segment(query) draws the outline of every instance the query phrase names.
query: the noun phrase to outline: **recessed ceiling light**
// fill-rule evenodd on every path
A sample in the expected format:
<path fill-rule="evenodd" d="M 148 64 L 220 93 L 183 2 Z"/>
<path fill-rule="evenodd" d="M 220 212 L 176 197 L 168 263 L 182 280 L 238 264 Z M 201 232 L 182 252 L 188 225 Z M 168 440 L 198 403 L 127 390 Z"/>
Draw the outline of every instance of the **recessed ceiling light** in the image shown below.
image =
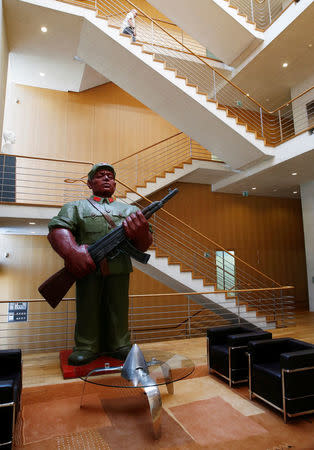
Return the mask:
<path fill-rule="evenodd" d="M 296 176 L 297 174 L 297 172 L 295 172 L 291 173 L 292 176 Z"/>
<path fill-rule="evenodd" d="M 45 73 L 41 72 L 38 74 L 42 77 L 46 76 L 45 75 Z"/>
<path fill-rule="evenodd" d="M 297 191 L 293 191 L 293 194 L 297 194 L 299 192 Z"/>
<path fill-rule="evenodd" d="M 252 187 L 252 190 L 256 190 L 256 187 Z"/>
<path fill-rule="evenodd" d="M 46 26 L 42 26 L 41 29 L 42 32 L 45 33 L 48 31 L 47 27 Z"/>
<path fill-rule="evenodd" d="M 33 222 L 29 222 L 30 225 L 35 225 L 37 223 Z"/>
<path fill-rule="evenodd" d="M 288 63 L 286 62 L 282 64 L 282 67 L 286 68 L 288 65 Z"/>
<path fill-rule="evenodd" d="M 312 43 L 309 43 L 308 46 L 310 49 L 312 47 Z"/>

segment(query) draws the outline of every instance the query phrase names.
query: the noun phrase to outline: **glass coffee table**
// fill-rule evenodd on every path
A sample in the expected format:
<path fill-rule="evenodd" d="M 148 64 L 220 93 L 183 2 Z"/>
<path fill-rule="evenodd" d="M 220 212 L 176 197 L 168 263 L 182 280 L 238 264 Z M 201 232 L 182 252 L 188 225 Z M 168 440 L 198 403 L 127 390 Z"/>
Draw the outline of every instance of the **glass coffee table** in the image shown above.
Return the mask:
<path fill-rule="evenodd" d="M 145 350 L 142 352 L 136 344 L 134 344 L 123 365 L 111 367 L 107 364 L 103 367 L 97 368 L 90 371 L 86 376 L 80 377 L 84 382 L 81 397 L 81 408 L 83 405 L 83 400 L 85 389 L 87 383 L 111 388 L 137 388 L 142 389 L 146 395 L 150 409 L 150 413 L 152 418 L 153 432 L 155 439 L 159 438 L 161 434 L 161 429 L 160 425 L 162 404 L 159 386 L 166 385 L 169 394 L 174 394 L 174 388 L 173 383 L 181 380 L 187 377 L 193 373 L 195 367 L 193 361 L 183 356 L 169 352 Z"/>

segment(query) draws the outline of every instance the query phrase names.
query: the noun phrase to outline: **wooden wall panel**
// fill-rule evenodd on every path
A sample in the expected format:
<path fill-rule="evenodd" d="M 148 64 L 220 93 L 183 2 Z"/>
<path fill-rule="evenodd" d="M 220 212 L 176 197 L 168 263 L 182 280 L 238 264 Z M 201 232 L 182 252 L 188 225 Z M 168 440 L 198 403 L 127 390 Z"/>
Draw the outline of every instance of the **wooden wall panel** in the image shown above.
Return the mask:
<path fill-rule="evenodd" d="M 104 161 L 113 162 L 128 155 L 168 137 L 178 131 L 175 127 L 146 107 L 124 91 L 111 82 L 101 86 L 79 93 L 69 93 L 12 84 L 9 90 L 6 107 L 5 129 L 11 130 L 16 133 L 16 143 L 12 147 L 12 154 L 39 156 L 61 159 L 80 161 Z M 20 103 L 15 103 L 18 98 Z"/>
<path fill-rule="evenodd" d="M 228 194 L 211 192 L 210 186 L 206 185 L 185 183 L 176 183 L 180 191 L 173 200 L 167 204 L 166 209 L 228 250 L 235 250 L 236 255 L 281 284 L 286 285 L 292 285 L 296 287 L 295 294 L 298 308 L 308 308 L 308 303 L 304 241 L 301 204 L 299 199 L 276 198 L 257 196 L 244 197 L 234 194 Z M 161 198 L 167 191 L 163 190 L 155 194 L 152 199 Z"/>
<path fill-rule="evenodd" d="M 35 150 L 36 154 L 50 158 L 54 155 L 53 157 L 59 159 L 66 159 L 67 151 L 68 151 L 66 143 L 67 119 L 67 105 L 64 100 L 64 92 L 45 89 L 37 89 L 31 88 L 31 94 L 38 98 L 37 109 L 35 114 L 37 125 L 35 129 L 36 135 L 36 145 Z M 31 145 L 28 147 L 30 156 L 34 155 Z M 23 91 L 22 86 L 19 86 L 19 92 Z M 30 118 L 26 120 L 29 122 Z"/>
<path fill-rule="evenodd" d="M 72 93 L 67 95 L 67 118 L 66 123 L 67 127 L 66 136 L 66 152 L 64 159 L 92 161 L 94 144 L 94 127 L 95 105 L 90 100 L 90 96 Z"/>
<path fill-rule="evenodd" d="M 8 259 L 1 257 L 0 270 L 1 287 L 0 296 L 0 300 L 13 299 L 19 300 L 24 298 L 29 299 L 40 298 L 36 288 L 49 276 L 63 267 L 63 261 L 51 248 L 46 236 L 18 235 L 0 235 L 0 251 L 2 256 L 5 253 L 9 253 Z M 74 294 L 73 289 L 70 295 Z"/>
<path fill-rule="evenodd" d="M 38 114 L 39 96 L 34 94 L 33 89 L 18 85 L 10 84 L 7 90 L 4 124 L 4 130 L 9 130 L 14 132 L 16 136 L 16 143 L 12 147 L 12 153 L 25 155 L 29 155 L 37 151 L 38 119 Z"/>

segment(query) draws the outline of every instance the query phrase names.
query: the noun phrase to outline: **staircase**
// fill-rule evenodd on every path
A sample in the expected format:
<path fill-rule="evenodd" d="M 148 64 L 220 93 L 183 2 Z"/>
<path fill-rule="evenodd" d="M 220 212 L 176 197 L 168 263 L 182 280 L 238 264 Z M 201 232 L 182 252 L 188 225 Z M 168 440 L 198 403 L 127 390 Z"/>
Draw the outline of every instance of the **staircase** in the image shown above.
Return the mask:
<path fill-rule="evenodd" d="M 183 133 L 179 132 L 170 137 L 145 148 L 134 154 L 113 163 L 118 175 L 120 182 L 124 182 L 124 186 L 119 185 L 119 198 L 125 198 L 127 202 L 132 202 L 140 200 L 142 196 L 147 196 L 179 180 L 184 181 L 185 177 L 193 174 L 195 179 L 202 174 L 208 184 L 213 183 L 213 181 L 231 170 L 227 166 L 214 155 Z"/>
<path fill-rule="evenodd" d="M 178 292 L 183 292 L 191 304 L 198 305 L 195 313 L 182 312 L 182 318 L 176 326 L 176 331 L 186 333 L 185 325 L 196 333 L 200 333 L 196 316 L 204 317 L 218 325 L 233 322 L 249 322 L 263 328 L 284 327 L 292 321 L 293 300 L 288 290 L 225 250 L 219 245 L 164 210 L 160 210 L 151 220 L 154 232 L 154 247 L 150 250 L 151 257 L 148 265 L 139 265 L 135 262 L 136 267 Z M 113 164 L 119 176 L 116 194 L 122 200 L 133 203 L 142 197 L 139 190 L 152 192 L 155 184 L 155 190 L 159 190 L 167 184 L 180 178 L 174 178 L 195 170 L 206 170 L 209 177 L 218 170 L 229 170 L 208 151 L 182 133 L 178 133 Z M 25 204 L 34 202 L 33 192 L 39 191 L 43 194 L 41 201 L 36 194 L 36 203 L 41 204 L 49 202 L 50 206 L 59 206 L 66 202 L 90 195 L 84 183 L 75 183 L 84 181 L 84 176 L 80 176 L 78 170 L 86 174 L 92 163 L 79 163 L 56 161 L 52 160 L 53 174 L 47 165 L 47 160 L 43 161 L 32 158 L 17 157 L 10 155 L 9 165 L 16 158 L 16 187 L 22 191 L 16 191 L 13 209 L 19 202 L 23 204 L 23 217 L 25 217 Z M 60 183 L 65 177 L 65 173 L 77 173 L 76 179 L 67 179 L 68 183 Z M 169 310 L 165 301 L 165 317 L 169 317 Z M 162 311 L 159 308 L 155 315 L 159 318 Z M 183 300 L 178 307 L 184 310 Z M 3 193 L 7 190 L 6 185 L 2 185 Z M 145 200 L 138 204 L 142 209 Z M 36 170 L 44 163 L 43 170 Z M 169 326 L 163 333 L 170 333 Z M 157 198 L 161 198 L 165 193 L 160 193 Z M 43 176 L 46 170 L 48 176 Z M 228 255 L 228 262 L 224 259 Z"/>
<path fill-rule="evenodd" d="M 114 24 L 110 24 L 111 16 L 124 15 L 126 7 L 114 1 L 114 10 L 112 2 L 99 2 L 97 18 L 94 11 L 53 0 L 46 0 L 45 5 L 65 13 L 81 16 L 85 19 L 82 25 L 80 40 L 77 51 L 77 56 L 99 73 L 103 74 L 143 103 L 200 143 L 203 147 L 208 148 L 218 157 L 234 168 L 241 168 L 254 161 L 269 158 L 271 151 L 258 123 L 260 116 L 259 107 L 244 92 L 230 85 L 236 92 L 232 94 L 225 86 L 226 78 L 176 40 L 160 29 L 167 39 L 163 41 L 159 36 L 159 43 L 144 44 L 151 41 L 151 34 L 146 25 L 147 17 L 140 28 L 144 34 L 138 36 L 138 42 L 132 44 L 129 37 L 121 34 Z M 229 105 L 226 97 L 230 97 L 230 103 L 236 106 L 236 99 L 242 106 L 241 115 Z M 169 48 L 169 39 L 173 41 L 173 49 Z M 183 52 L 178 52 L 179 46 Z M 251 114 L 255 108 L 256 114 Z M 246 117 L 251 120 L 245 121 Z"/>
<path fill-rule="evenodd" d="M 219 324 L 234 322 L 248 322 L 265 329 L 285 326 L 292 321 L 293 300 L 288 291 L 274 281 L 233 255 L 174 216 L 163 210 L 153 216 L 151 220 L 154 232 L 154 246 L 150 251 L 150 261 L 145 265 L 133 261 L 135 267 L 177 292 L 184 292 L 192 302 L 197 303 L 202 309 L 202 314 L 210 313 L 207 319 Z M 119 183 L 116 193 L 122 201 L 137 203 L 141 209 L 144 205 L 137 201 L 146 193 L 153 193 L 184 175 L 204 163 L 209 177 L 211 172 L 215 170 L 215 164 L 224 165 L 215 161 L 214 156 L 182 133 L 177 133 L 169 138 L 161 141 L 113 164 L 119 176 Z M 175 329 L 179 332 L 186 322 L 190 323 L 191 316 L 179 323 Z M 224 261 L 224 254 L 228 254 L 228 261 Z M 243 291 L 230 294 L 229 290 Z M 162 330 L 169 333 L 170 327 Z"/>
<path fill-rule="evenodd" d="M 59 1 L 45 0 L 45 3 L 63 11 L 84 17 L 80 42 L 77 53 L 80 58 L 101 73 L 204 146 L 211 149 L 218 157 L 235 169 L 243 169 L 254 162 L 270 158 L 275 153 L 270 149 L 310 128 L 307 114 L 303 106 L 309 89 L 273 111 L 267 109 L 243 90 L 230 81 L 223 73 L 223 68 L 218 70 L 208 63 L 209 59 L 195 53 L 185 44 L 149 16 L 133 2 L 126 0 L 115 1 L 109 0 L 95 0 L 97 18 L 93 11 L 63 3 L 61 9 Z M 139 12 L 137 42 L 131 42 L 130 36 L 122 35 L 117 23 L 121 24 L 126 13 L 135 6 Z M 67 2 L 82 5 L 85 1 L 69 0 Z"/>
<path fill-rule="evenodd" d="M 239 305 L 237 297 L 232 298 L 228 298 L 224 292 L 222 293 L 217 292 L 215 285 L 206 283 L 203 278 L 199 277 L 191 271 L 182 270 L 180 263 L 169 262 L 170 257 L 164 256 L 157 256 L 159 250 L 149 250 L 150 258 L 149 263 L 144 265 L 134 260 L 132 265 L 175 291 L 187 293 L 187 297 L 191 293 L 190 298 L 192 302 L 196 302 L 199 305 L 215 314 L 217 321 L 217 315 L 229 322 L 235 321 L 238 322 L 247 322 L 264 329 L 276 328 L 276 322 L 270 317 L 258 315 L 256 310 L 247 308 L 245 304 Z M 203 294 L 194 294 L 200 292 L 207 292 Z"/>
<path fill-rule="evenodd" d="M 232 94 L 233 84 L 228 84 L 226 90 L 226 79 L 222 77 L 223 88 L 217 87 L 220 74 L 204 63 L 206 71 L 190 72 L 195 81 L 199 79 L 199 84 L 192 83 L 179 71 L 201 63 L 200 58 L 192 59 L 164 52 L 157 44 L 131 43 L 129 37 L 120 34 L 115 25 L 110 25 L 109 15 L 105 20 L 96 16 L 94 11 L 50 0 L 46 0 L 45 5 L 59 5 L 60 11 L 84 17 L 77 55 L 97 71 L 106 75 L 145 104 L 185 130 L 191 130 L 190 136 L 199 135 L 198 142 L 206 149 L 209 145 L 213 152 L 235 167 L 243 167 L 249 163 L 267 157 L 263 111 L 258 107 L 255 115 L 239 101 L 236 107 L 226 106 L 222 96 Z M 146 268 L 159 277 L 163 272 L 164 282 L 190 292 L 200 292 L 195 298 L 199 304 L 218 314 L 239 315 L 241 320 L 259 323 L 266 327 L 283 326 L 291 319 L 291 296 L 287 294 L 287 289 L 235 256 L 233 266 L 224 267 L 224 261 L 216 257 L 217 250 L 229 254 L 222 247 L 172 216 L 161 210 L 153 220 L 155 249 L 151 256 L 151 264 Z M 165 185 L 170 181 L 170 169 L 144 175 L 151 185 L 137 181 L 133 186 L 152 191 L 156 177 L 165 179 Z M 186 164 L 194 164 L 190 154 L 189 161 L 180 160 L 181 167 L 176 167 L 177 159 L 173 164 L 166 161 L 167 166 L 177 170 L 187 170 Z M 243 102 L 255 102 L 243 92 L 236 90 L 243 95 Z M 124 187 L 120 195 L 125 195 L 129 187 Z M 176 60 L 177 68 L 169 67 Z M 125 179 L 122 175 L 120 180 L 126 185 Z M 204 289 L 213 293 L 203 294 Z M 246 123 L 246 115 L 252 120 Z M 175 272 L 171 276 L 170 265 Z M 259 125 L 255 127 L 254 122 L 259 120 Z M 71 199 L 69 189 L 67 201 Z M 236 277 L 233 271 L 236 266 Z M 219 100 L 211 98 L 219 96 Z"/>
<path fill-rule="evenodd" d="M 150 259 L 146 265 L 133 261 L 135 267 L 177 292 L 185 293 L 189 301 L 202 307 L 197 313 L 206 316 L 207 324 L 216 324 L 248 322 L 262 328 L 268 329 L 287 326 L 293 319 L 293 301 L 290 288 L 287 289 L 232 254 L 176 217 L 164 210 L 160 210 L 151 220 L 154 232 L 154 247 L 149 251 Z M 184 169 L 174 169 L 186 165 L 192 170 L 193 164 L 207 163 L 208 177 L 216 164 L 215 157 L 182 133 L 177 133 L 169 138 L 144 149 L 137 153 L 114 163 L 119 175 L 119 185 L 116 191 L 120 200 L 135 203 L 142 208 L 144 200 L 138 203 L 138 197 L 143 197 L 145 188 L 149 193 L 155 192 L 170 181 L 167 175 L 175 177 Z M 162 327 L 162 333 L 182 332 L 186 333 L 185 325 L 189 324 L 189 329 L 201 334 L 196 317 L 192 314 L 177 322 L 176 326 Z M 137 328 L 136 335 L 138 339 L 141 328 Z M 170 314 L 165 305 L 165 317 Z M 158 326 L 154 333 L 161 332 Z M 194 328 L 192 326 L 192 317 L 194 317 Z M 156 313 L 158 318 L 161 310 Z M 162 192 L 157 198 L 162 197 Z M 226 292 L 234 290 L 238 292 Z"/>
<path fill-rule="evenodd" d="M 174 0 L 170 1 L 164 0 L 150 0 L 151 4 L 184 30 L 196 39 L 223 61 L 232 66 L 234 61 L 249 47 L 252 51 L 264 40 L 262 29 L 258 28 L 244 7 L 245 13 L 241 12 L 242 8 L 235 6 L 236 0 L 227 1 L 223 0 L 196 0 L 192 2 L 188 0 Z M 241 1 L 248 4 L 251 2 Z M 229 40 L 232 35 L 232 42 Z"/>

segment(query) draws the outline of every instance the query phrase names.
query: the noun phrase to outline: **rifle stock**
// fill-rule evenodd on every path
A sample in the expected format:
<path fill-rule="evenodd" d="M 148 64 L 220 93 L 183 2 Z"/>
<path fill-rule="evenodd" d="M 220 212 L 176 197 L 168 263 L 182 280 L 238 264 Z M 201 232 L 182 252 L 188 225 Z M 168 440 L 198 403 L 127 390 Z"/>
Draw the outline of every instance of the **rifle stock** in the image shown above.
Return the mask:
<path fill-rule="evenodd" d="M 76 279 L 65 267 L 54 274 L 43 283 L 39 286 L 38 290 L 52 308 L 56 308 L 57 306 L 64 297 L 74 283 L 75 283 Z"/>
<path fill-rule="evenodd" d="M 119 251 L 120 247 L 122 252 L 127 253 L 132 257 L 143 263 L 148 263 L 149 255 L 139 251 L 131 245 L 124 234 L 123 228 L 122 224 L 110 233 L 89 246 L 88 250 L 96 265 L 98 265 L 102 259 L 106 257 L 110 258 L 110 253 L 116 249 Z M 57 272 L 40 285 L 38 289 L 39 293 L 42 295 L 52 308 L 55 308 L 60 302 L 77 279 L 74 275 L 65 268 L 63 268 Z M 154 202 L 142 210 L 143 215 L 148 219 L 178 192 L 178 189 L 174 189 L 168 193 L 169 194 L 159 201 Z M 115 241 L 115 245 L 113 245 L 113 241 Z"/>

